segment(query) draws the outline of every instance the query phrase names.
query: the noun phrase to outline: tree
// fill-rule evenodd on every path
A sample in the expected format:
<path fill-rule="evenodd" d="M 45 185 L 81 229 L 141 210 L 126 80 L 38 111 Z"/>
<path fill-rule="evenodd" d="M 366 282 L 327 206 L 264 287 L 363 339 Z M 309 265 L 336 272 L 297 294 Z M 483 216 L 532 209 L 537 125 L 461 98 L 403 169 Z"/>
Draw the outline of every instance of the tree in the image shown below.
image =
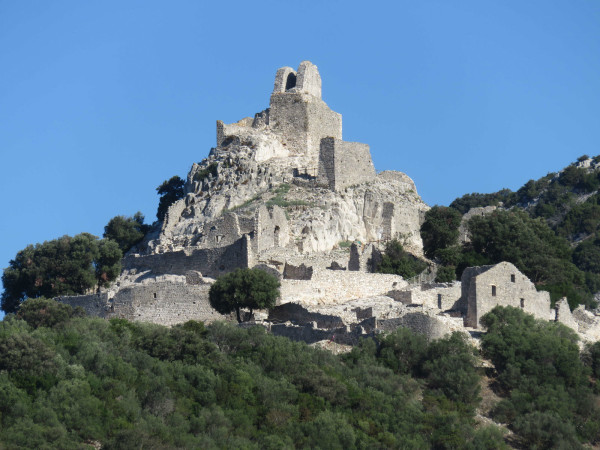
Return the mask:
<path fill-rule="evenodd" d="M 157 213 L 157 217 L 159 221 L 163 220 L 170 206 L 184 196 L 184 190 L 185 182 L 178 176 L 174 176 L 168 180 L 163 182 L 160 186 L 156 188 L 157 192 L 160 197 Z"/>
<path fill-rule="evenodd" d="M 406 279 L 417 275 L 427 268 L 427 263 L 411 254 L 405 251 L 402 245 L 399 241 L 395 239 L 387 243 L 384 254 L 378 266 L 376 271 L 380 273 L 395 274 L 399 275 Z"/>
<path fill-rule="evenodd" d="M 425 255 L 431 258 L 435 257 L 438 250 L 446 248 L 456 244 L 459 234 L 458 230 L 461 222 L 461 215 L 456 209 L 442 206 L 433 206 L 425 215 L 425 220 L 421 228 L 421 234 Z"/>
<path fill-rule="evenodd" d="M 215 283 L 211 286 L 209 293 L 210 305 L 222 314 L 228 314 L 235 311 L 239 323 L 242 322 L 240 311 L 241 308 L 248 308 L 252 314 L 253 309 L 269 309 L 273 308 L 278 297 L 280 284 L 276 277 L 266 272 L 259 269 L 239 269 L 218 278 Z"/>
<path fill-rule="evenodd" d="M 15 258 L 4 271 L 2 278 L 4 289 L 1 300 L 2 310 L 8 313 L 16 312 L 21 302 L 28 298 L 46 297 L 51 298 L 61 295 L 81 294 L 96 286 L 101 286 L 115 279 L 120 274 L 122 253 L 115 242 L 105 239 L 101 240 L 88 233 L 82 233 L 73 237 L 66 236 L 40 244 L 30 245 L 18 252 Z"/>
<path fill-rule="evenodd" d="M 144 224 L 144 217 L 142 213 L 138 211 L 134 216 L 127 217 L 121 215 L 113 217 L 104 228 L 104 238 L 110 239 L 116 242 L 123 253 L 124 254 L 141 241 L 148 230 L 149 226 Z"/>

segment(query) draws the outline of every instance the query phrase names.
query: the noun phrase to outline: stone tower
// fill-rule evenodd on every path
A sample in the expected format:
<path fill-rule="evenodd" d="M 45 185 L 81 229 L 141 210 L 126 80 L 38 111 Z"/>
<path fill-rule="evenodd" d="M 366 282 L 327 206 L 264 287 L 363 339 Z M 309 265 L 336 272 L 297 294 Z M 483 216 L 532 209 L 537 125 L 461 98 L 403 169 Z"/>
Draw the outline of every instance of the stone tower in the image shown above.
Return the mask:
<path fill-rule="evenodd" d="M 317 168 L 320 149 L 321 139 L 331 137 L 338 139 L 342 139 L 342 116 L 331 110 L 321 98 L 321 79 L 317 67 L 309 61 L 302 61 L 299 66 L 297 72 L 289 67 L 283 67 L 278 70 L 275 79 L 274 87 L 270 100 L 269 125 L 272 131 L 278 135 L 292 155 L 307 155 L 307 161 L 312 163 L 314 168 Z"/>

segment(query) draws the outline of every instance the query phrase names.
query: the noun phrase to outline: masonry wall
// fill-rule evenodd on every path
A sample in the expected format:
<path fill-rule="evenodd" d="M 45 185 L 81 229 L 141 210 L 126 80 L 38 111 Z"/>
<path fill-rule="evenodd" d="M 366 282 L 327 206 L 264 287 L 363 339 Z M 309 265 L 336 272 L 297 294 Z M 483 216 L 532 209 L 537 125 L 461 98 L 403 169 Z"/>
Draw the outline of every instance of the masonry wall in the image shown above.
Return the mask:
<path fill-rule="evenodd" d="M 74 308 L 79 307 L 83 308 L 87 315 L 94 317 L 99 317 L 104 318 L 110 315 L 110 305 L 108 299 L 108 295 L 105 291 L 104 293 L 84 295 L 57 297 L 55 299 L 56 301 L 70 305 Z"/>
<path fill-rule="evenodd" d="M 502 262 L 473 277 L 468 281 L 467 312 L 464 325 L 477 328 L 481 317 L 498 305 L 518 307 L 540 319 L 555 320 L 555 311 L 550 308 L 550 296 L 548 292 L 542 291 L 538 292 L 532 282 L 512 264 L 507 262 Z M 465 282 L 465 274 L 463 274 L 463 285 Z"/>
<path fill-rule="evenodd" d="M 269 129 L 278 135 L 291 154 L 305 154 L 316 163 L 318 158 L 321 138 L 330 136 L 342 139 L 342 119 L 341 115 L 333 111 L 320 99 L 308 94 L 285 92 L 283 93 L 274 93 L 270 98 Z"/>
<path fill-rule="evenodd" d="M 401 291 L 394 291 L 389 295 L 405 304 L 422 305 L 428 308 L 435 308 L 443 311 L 450 310 L 461 310 L 460 301 L 462 295 L 460 282 L 454 283 L 427 283 L 415 286 L 409 290 Z"/>
<path fill-rule="evenodd" d="M 157 283 L 138 284 L 121 288 L 111 300 L 106 293 L 84 296 L 60 297 L 55 300 L 75 307 L 81 305 L 88 315 L 104 318 L 118 317 L 133 321 L 148 322 L 169 326 L 192 320 L 207 322 L 228 319 L 215 311 L 210 305 L 208 294 L 211 284 L 193 285 L 169 282 L 155 282 Z"/>
<path fill-rule="evenodd" d="M 282 280 L 281 297 L 287 302 L 303 303 L 307 305 L 330 304 L 338 304 L 353 299 L 384 295 L 391 290 L 404 288 L 408 284 L 400 276 L 395 275 L 336 270 L 323 270 L 315 268 L 311 280 Z"/>
<path fill-rule="evenodd" d="M 376 175 L 374 167 L 371 158 L 369 147 L 367 144 L 352 142 L 347 142 L 331 137 L 322 138 L 320 145 L 319 164 L 319 171 L 318 180 L 320 184 L 327 185 L 330 189 L 339 191 L 347 187 L 365 182 L 374 179 Z M 390 217 L 393 216 L 393 209 Z"/>
<path fill-rule="evenodd" d="M 128 255 L 123 260 L 123 269 L 136 269 L 140 271 L 150 270 L 155 274 L 168 274 L 183 275 L 190 270 L 196 270 L 207 276 L 214 278 L 237 268 L 245 268 L 251 265 L 252 256 L 247 237 L 243 236 L 231 245 L 213 248 L 197 248 L 190 250 L 181 250 L 161 254 L 141 255 Z"/>

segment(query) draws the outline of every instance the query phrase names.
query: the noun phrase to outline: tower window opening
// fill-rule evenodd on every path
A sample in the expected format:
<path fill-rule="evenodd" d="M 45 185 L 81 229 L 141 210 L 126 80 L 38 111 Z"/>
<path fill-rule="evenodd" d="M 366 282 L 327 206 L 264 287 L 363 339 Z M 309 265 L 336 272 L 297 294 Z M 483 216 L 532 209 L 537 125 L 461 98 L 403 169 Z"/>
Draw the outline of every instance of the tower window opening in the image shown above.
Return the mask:
<path fill-rule="evenodd" d="M 285 90 L 287 91 L 295 87 L 296 87 L 296 75 L 293 73 L 289 73 L 287 78 L 286 83 Z"/>

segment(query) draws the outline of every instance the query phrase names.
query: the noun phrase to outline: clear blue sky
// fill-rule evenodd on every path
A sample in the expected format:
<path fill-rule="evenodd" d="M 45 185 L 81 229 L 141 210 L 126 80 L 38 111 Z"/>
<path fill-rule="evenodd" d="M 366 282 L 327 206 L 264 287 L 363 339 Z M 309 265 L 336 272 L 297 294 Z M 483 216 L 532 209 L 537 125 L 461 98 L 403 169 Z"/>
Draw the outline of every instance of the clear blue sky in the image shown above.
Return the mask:
<path fill-rule="evenodd" d="M 233 122 L 267 108 L 276 68 L 309 59 L 319 67 L 323 81 L 323 99 L 344 118 L 344 139 L 369 143 L 376 168 L 401 170 L 412 177 L 427 204 L 445 204 L 468 192 L 491 192 L 505 187 L 516 189 L 529 179 L 560 169 L 583 154 L 600 154 L 600 0 L 394 1 L 205 2 L 201 1 L 58 1 L 0 0 L 0 267 L 6 267 L 17 251 L 29 244 L 86 231 L 100 236 L 110 217 L 142 211 L 150 222 L 154 220 L 158 197 L 154 188 L 173 175 L 185 176 L 192 163 L 204 159 L 215 142 L 215 120 Z"/>

